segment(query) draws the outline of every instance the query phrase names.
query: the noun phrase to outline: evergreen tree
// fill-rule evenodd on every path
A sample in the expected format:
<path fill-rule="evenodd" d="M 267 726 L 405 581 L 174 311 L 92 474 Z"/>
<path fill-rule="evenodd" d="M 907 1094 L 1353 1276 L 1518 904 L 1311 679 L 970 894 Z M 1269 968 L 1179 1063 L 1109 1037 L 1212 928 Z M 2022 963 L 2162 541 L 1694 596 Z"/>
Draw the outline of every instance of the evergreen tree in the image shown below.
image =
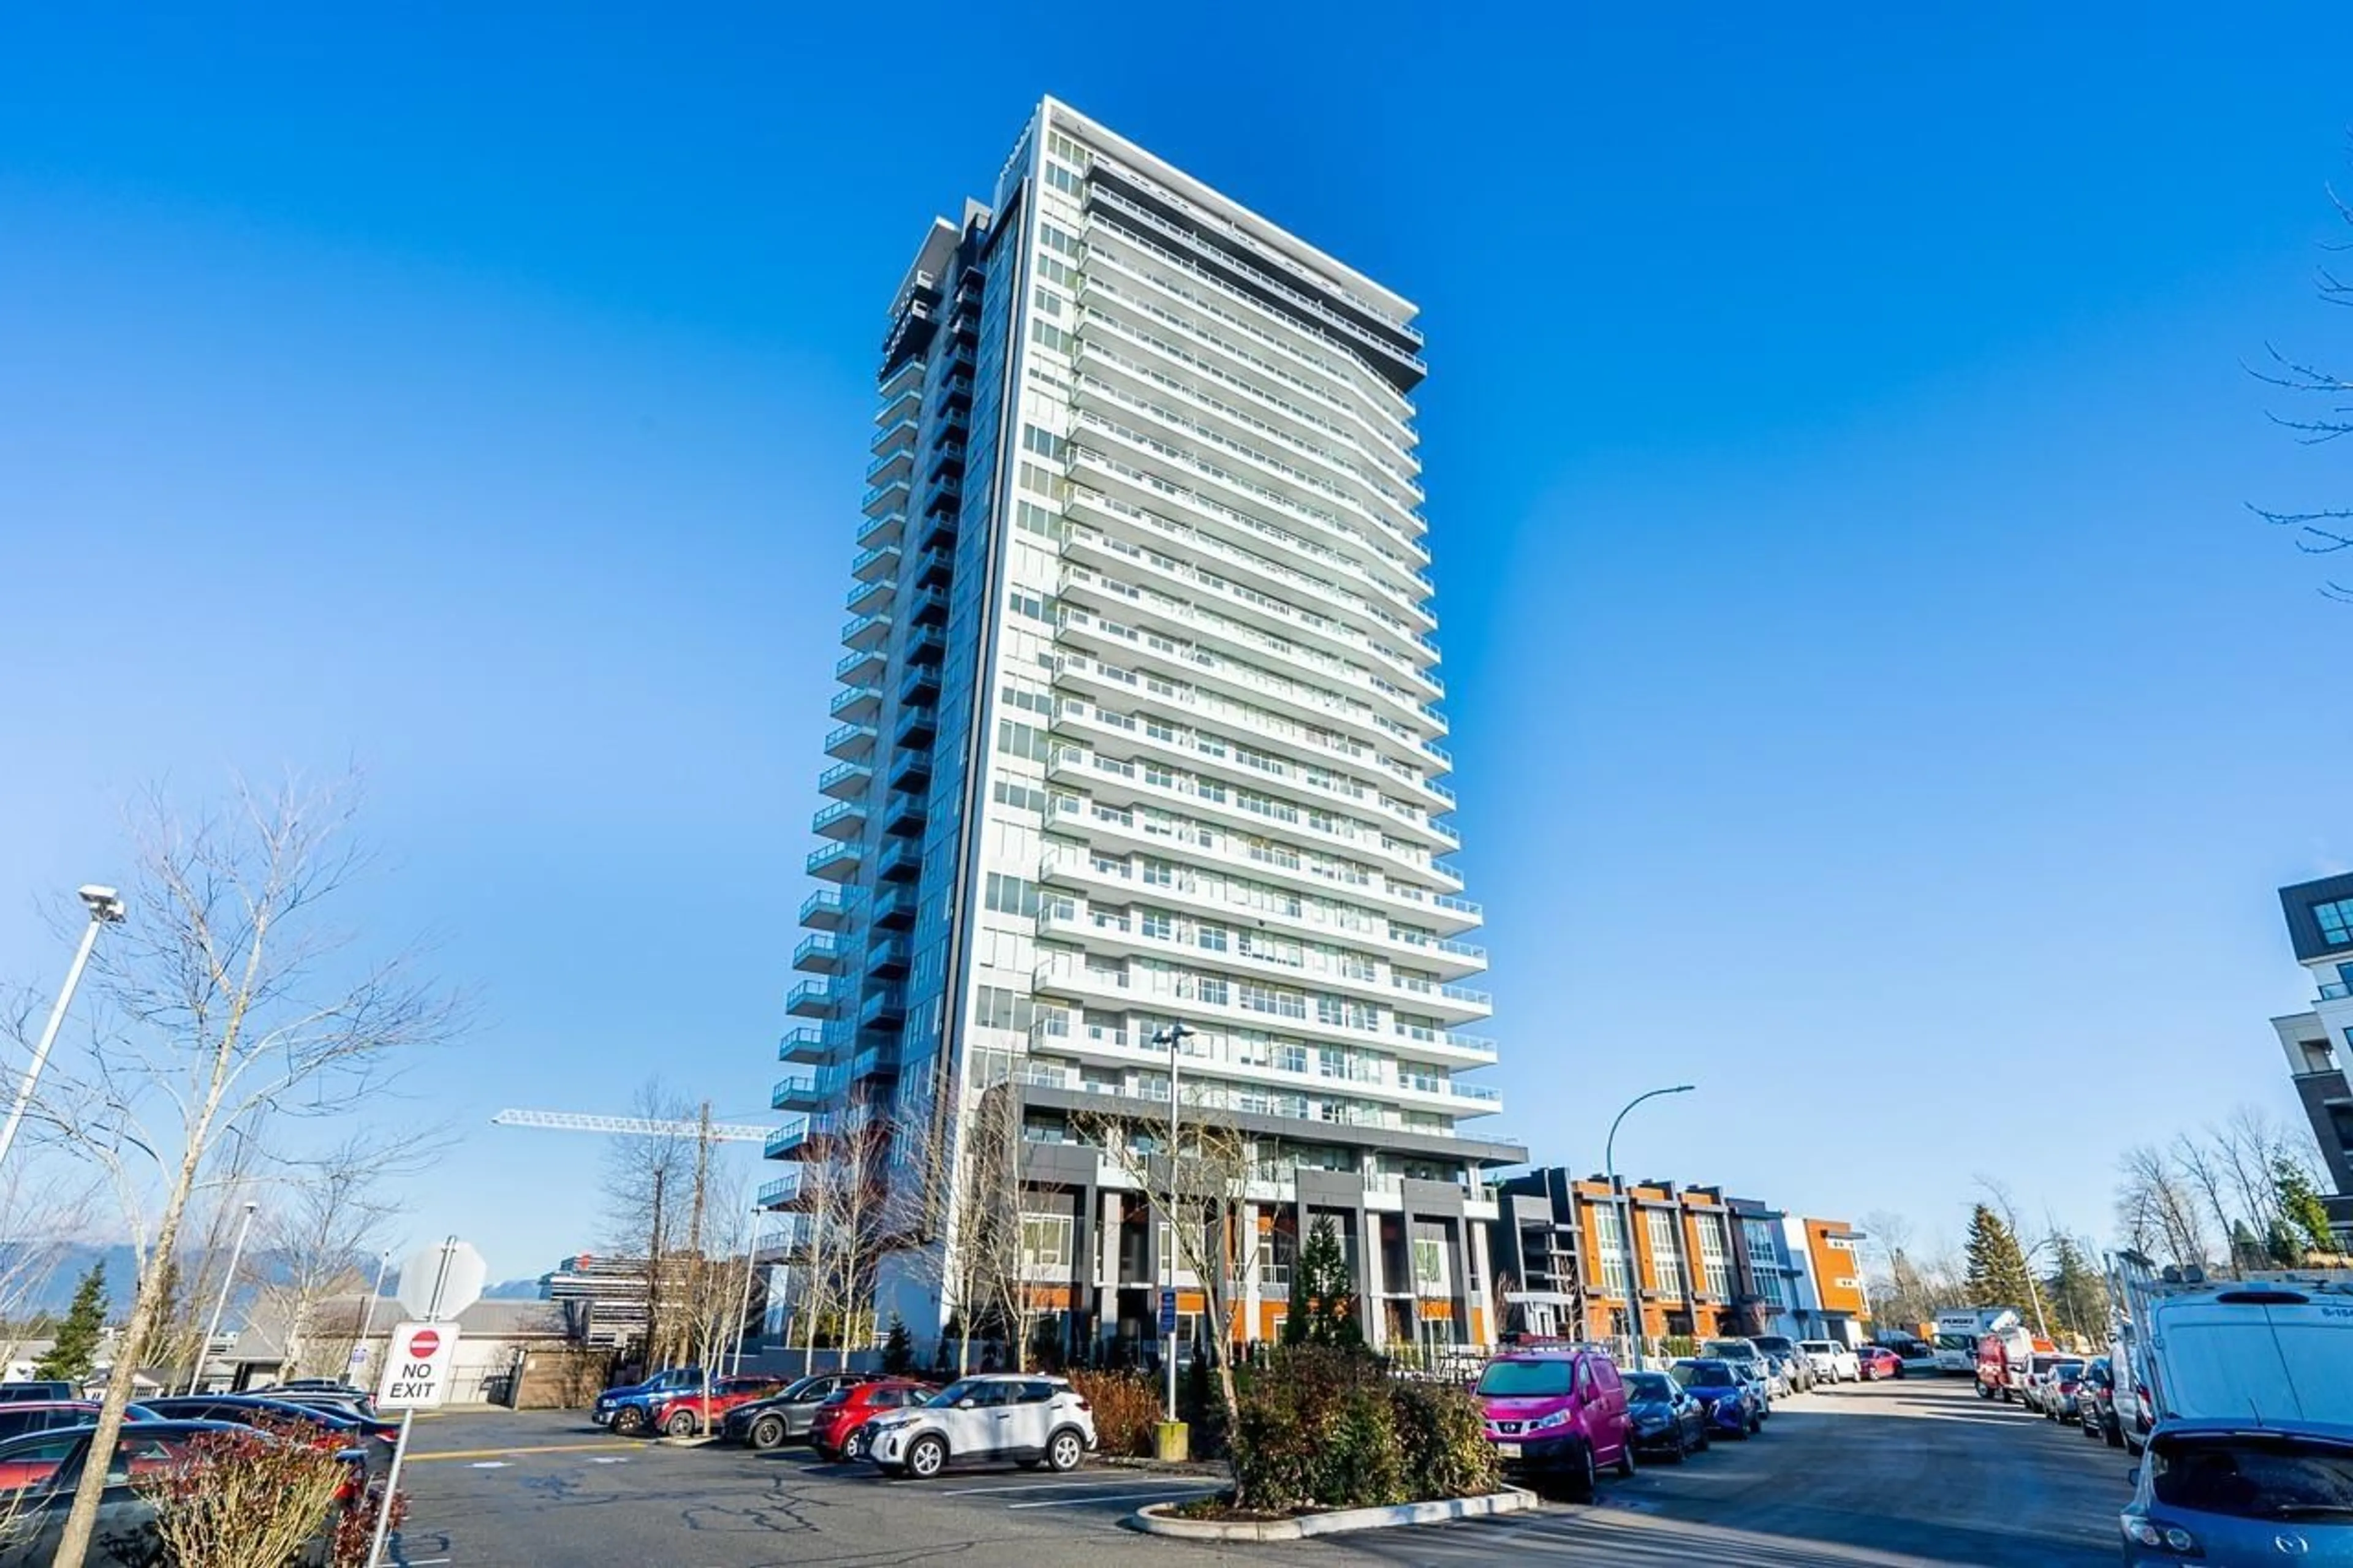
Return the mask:
<path fill-rule="evenodd" d="M 2233 1270 L 2264 1267 L 2268 1261 L 2270 1249 L 2242 1217 L 2233 1222 L 2230 1233 L 2230 1247 Z"/>
<path fill-rule="evenodd" d="M 1362 1344 L 1362 1331 L 1355 1312 L 1355 1285 L 1337 1232 L 1330 1218 L 1317 1220 L 1294 1265 L 1291 1316 L 1285 1320 L 1284 1342 L 1347 1346 Z"/>
<path fill-rule="evenodd" d="M 903 1376 L 913 1369 L 914 1359 L 911 1335 L 902 1320 L 894 1312 L 890 1321 L 882 1353 L 882 1370 L 892 1376 Z"/>
<path fill-rule="evenodd" d="M 82 1277 L 66 1316 L 56 1331 L 52 1349 L 36 1364 L 36 1378 L 63 1380 L 80 1385 L 94 1371 L 95 1354 L 102 1336 L 106 1306 L 103 1262 L 97 1263 Z"/>
<path fill-rule="evenodd" d="M 2081 1341 L 2105 1344 L 2108 1335 L 2108 1305 L 2105 1283 L 2073 1238 L 2063 1235 L 2054 1240 L 2055 1265 L 2044 1286 L 2054 1321 Z"/>
<path fill-rule="evenodd" d="M 2283 1268 L 2301 1265 L 2304 1251 L 2335 1252 L 2337 1248 L 2326 1207 L 2306 1170 L 2294 1160 L 2281 1158 L 2274 1160 L 2272 1172 L 2274 1192 L 2289 1240 L 2300 1242 L 2295 1259 L 2282 1264 Z"/>
<path fill-rule="evenodd" d="M 1965 1286 L 1970 1306 L 2008 1309 L 2027 1312 L 2032 1294 L 2031 1280 L 2022 1249 L 2009 1226 L 1987 1205 L 1980 1203 L 1972 1213 L 1967 1247 L 1967 1273 Z"/>

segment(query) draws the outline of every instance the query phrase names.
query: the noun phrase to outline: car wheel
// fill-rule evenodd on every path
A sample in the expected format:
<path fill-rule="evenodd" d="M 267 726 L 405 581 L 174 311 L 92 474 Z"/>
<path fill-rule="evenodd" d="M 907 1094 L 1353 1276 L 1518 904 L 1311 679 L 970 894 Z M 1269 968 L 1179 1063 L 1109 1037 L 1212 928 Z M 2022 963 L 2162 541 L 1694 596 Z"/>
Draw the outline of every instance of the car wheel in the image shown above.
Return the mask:
<path fill-rule="evenodd" d="M 1058 1473 L 1065 1473 L 1076 1469 L 1082 1461 L 1085 1449 L 1083 1438 L 1079 1432 L 1066 1428 L 1055 1433 L 1050 1439 L 1045 1458 L 1048 1468 Z"/>
<path fill-rule="evenodd" d="M 1681 1465 L 1688 1457 L 1691 1449 L 1689 1437 L 1679 1431 L 1672 1445 L 1662 1455 L 1669 1463 Z"/>
<path fill-rule="evenodd" d="M 935 1478 L 943 1469 L 947 1456 L 944 1443 L 936 1436 L 926 1435 L 916 1437 L 907 1449 L 905 1469 L 915 1479 L 928 1479 Z"/>
<path fill-rule="evenodd" d="M 675 1437 L 691 1436 L 696 1432 L 696 1420 L 691 1412 L 681 1411 L 670 1416 L 663 1428 L 669 1436 Z"/>
<path fill-rule="evenodd" d="M 749 1430 L 747 1440 L 750 1447 L 756 1450 L 769 1450 L 781 1447 L 786 1440 L 785 1424 L 781 1417 L 771 1415 L 764 1416 L 754 1422 Z"/>
<path fill-rule="evenodd" d="M 642 1430 L 646 1422 L 645 1413 L 633 1407 L 625 1407 L 616 1413 L 612 1419 L 611 1428 L 616 1434 L 623 1436 L 634 1436 Z"/>
<path fill-rule="evenodd" d="M 1991 1401 L 1994 1397 L 1994 1391 L 1989 1386 L 1979 1382 L 1977 1385 L 1977 1392 L 1981 1400 Z"/>
<path fill-rule="evenodd" d="M 2112 1448 L 2121 1448 L 2126 1445 L 2119 1425 L 2104 1425 L 2103 1436 L 2107 1446 Z"/>
<path fill-rule="evenodd" d="M 1577 1449 L 1575 1468 L 1571 1472 L 1568 1484 L 1568 1496 L 1572 1501 L 1593 1502 L 1598 1495 L 1598 1471 L 1594 1455 L 1590 1444 L 1580 1444 Z"/>
<path fill-rule="evenodd" d="M 1637 1472 L 1637 1459 L 1632 1438 L 1629 1436 L 1621 1439 L 1621 1452 L 1616 1467 L 1617 1474 L 1620 1479 L 1632 1479 Z"/>
<path fill-rule="evenodd" d="M 846 1460 L 854 1462 L 867 1459 L 871 1454 L 871 1436 L 864 1427 L 853 1431 L 845 1441 L 842 1457 Z"/>

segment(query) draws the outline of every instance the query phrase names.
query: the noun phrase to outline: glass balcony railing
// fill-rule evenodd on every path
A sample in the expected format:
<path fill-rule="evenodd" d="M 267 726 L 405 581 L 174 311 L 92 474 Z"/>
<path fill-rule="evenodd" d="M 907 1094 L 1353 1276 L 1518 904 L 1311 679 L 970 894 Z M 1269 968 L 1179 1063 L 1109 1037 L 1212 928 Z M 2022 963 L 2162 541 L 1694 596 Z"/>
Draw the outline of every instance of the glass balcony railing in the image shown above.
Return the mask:
<path fill-rule="evenodd" d="M 778 1055 L 780 1060 L 807 1062 L 821 1060 L 827 1050 L 821 1028 L 803 1025 L 786 1032 L 780 1038 Z"/>
<path fill-rule="evenodd" d="M 842 724 L 828 732 L 824 742 L 826 753 L 849 762 L 871 755 L 878 741 L 878 730 L 871 723 L 851 722 Z"/>
<path fill-rule="evenodd" d="M 835 888 L 825 888 L 811 893 L 798 908 L 798 924 L 815 929 L 837 931 L 847 921 L 858 900 L 858 895 Z"/>
<path fill-rule="evenodd" d="M 856 875 L 860 860 L 858 847 L 852 842 L 828 844 L 808 855 L 805 868 L 809 875 L 828 880 L 847 881 Z"/>
<path fill-rule="evenodd" d="M 798 1200 L 802 1185 L 802 1167 L 791 1166 L 781 1175 L 764 1184 L 758 1191 L 758 1203 L 762 1207 L 772 1209 L 788 1206 Z"/>
<path fill-rule="evenodd" d="M 812 830 L 821 836 L 843 839 L 853 837 L 866 818 L 866 808 L 862 800 L 839 800 L 820 809 L 812 818 Z"/>
<path fill-rule="evenodd" d="M 820 775 L 818 785 L 820 793 L 838 798 L 848 798 L 863 795 L 871 785 L 873 769 L 867 763 L 843 762 L 828 768 Z"/>
<path fill-rule="evenodd" d="M 902 557 L 901 548 L 894 543 L 864 550 L 852 563 L 852 575 L 861 581 L 869 581 L 888 576 L 894 573 Z"/>

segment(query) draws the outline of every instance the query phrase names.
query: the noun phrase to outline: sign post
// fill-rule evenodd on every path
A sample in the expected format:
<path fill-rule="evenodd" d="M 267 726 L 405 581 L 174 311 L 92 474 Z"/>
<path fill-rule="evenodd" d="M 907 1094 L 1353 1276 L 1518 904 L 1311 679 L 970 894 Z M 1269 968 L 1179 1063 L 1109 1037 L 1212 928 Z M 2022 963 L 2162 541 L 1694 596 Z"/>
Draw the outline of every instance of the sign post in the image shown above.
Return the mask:
<path fill-rule="evenodd" d="M 482 1260 L 473 1248 L 452 1235 L 440 1246 L 421 1250 L 406 1263 L 398 1299 L 423 1320 L 400 1322 L 393 1328 L 375 1397 L 378 1410 L 401 1410 L 401 1426 L 378 1509 L 367 1561 L 368 1568 L 381 1563 L 416 1410 L 438 1408 L 448 1397 L 459 1332 L 455 1317 L 480 1298 L 484 1277 Z"/>

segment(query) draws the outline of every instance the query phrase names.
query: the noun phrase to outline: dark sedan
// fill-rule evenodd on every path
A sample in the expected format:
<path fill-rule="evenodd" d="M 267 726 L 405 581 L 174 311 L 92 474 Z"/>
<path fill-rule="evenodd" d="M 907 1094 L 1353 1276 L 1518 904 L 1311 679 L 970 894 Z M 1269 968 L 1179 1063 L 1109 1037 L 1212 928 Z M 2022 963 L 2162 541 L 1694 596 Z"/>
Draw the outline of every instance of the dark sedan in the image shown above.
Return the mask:
<path fill-rule="evenodd" d="M 250 1395 L 218 1394 L 174 1397 L 146 1402 L 146 1408 L 164 1419 L 224 1423 L 257 1427 L 295 1427 L 310 1431 L 314 1447 L 356 1450 L 364 1456 L 364 1467 L 373 1476 L 387 1468 L 400 1430 L 396 1424 L 349 1415 L 329 1408 Z"/>
<path fill-rule="evenodd" d="M 721 1438 L 765 1451 L 809 1437 L 820 1405 L 837 1391 L 877 1380 L 881 1373 L 831 1373 L 801 1378 L 772 1396 L 733 1408 L 725 1414 L 721 1428 Z"/>
<path fill-rule="evenodd" d="M 1668 1374 L 1707 1410 L 1710 1435 L 1724 1435 L 1744 1439 L 1761 1431 L 1763 1419 L 1761 1386 L 1743 1376 L 1740 1369 L 1728 1361 L 1713 1358 L 1688 1358 L 1673 1363 Z"/>
<path fill-rule="evenodd" d="M 2084 1435 L 2089 1439 L 2105 1442 L 2109 1447 L 2125 1447 L 2125 1437 L 2115 1403 L 2115 1378 L 2110 1357 L 2100 1355 L 2086 1363 L 2076 1395 L 2076 1411 Z"/>
<path fill-rule="evenodd" d="M 0 1443 L 0 1512 L 8 1516 L 8 1528 L 0 1534 L 0 1568 L 47 1568 L 57 1551 L 94 1428 L 80 1427 L 34 1434 Z M 153 1504 L 134 1487 L 134 1479 L 185 1461 L 190 1443 L 204 1433 L 235 1429 L 222 1423 L 159 1420 L 124 1426 L 110 1463 L 88 1561 L 93 1568 L 149 1568 L 164 1560 L 163 1545 L 155 1534 Z M 323 1563 L 326 1543 L 323 1535 L 308 1544 L 301 1561 Z"/>
<path fill-rule="evenodd" d="M 1654 1372 L 1631 1372 L 1623 1375 L 1633 1444 L 1640 1455 L 1679 1462 L 1691 1453 L 1704 1451 L 1710 1446 L 1709 1408 L 1667 1374 Z"/>

